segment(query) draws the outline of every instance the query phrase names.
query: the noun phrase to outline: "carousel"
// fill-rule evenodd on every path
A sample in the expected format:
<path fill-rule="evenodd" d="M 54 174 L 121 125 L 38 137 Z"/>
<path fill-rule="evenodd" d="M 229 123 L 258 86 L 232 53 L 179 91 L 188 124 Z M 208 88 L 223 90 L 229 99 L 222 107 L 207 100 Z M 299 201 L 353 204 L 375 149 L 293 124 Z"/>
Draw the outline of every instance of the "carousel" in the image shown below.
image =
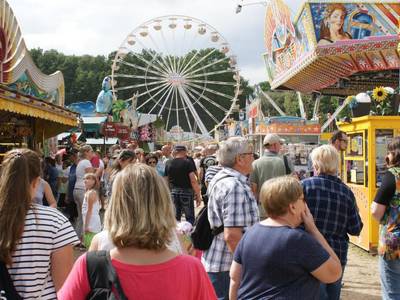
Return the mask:
<path fill-rule="evenodd" d="M 15 147 L 26 147 L 47 152 L 49 144 L 48 139 L 70 128 L 76 127 L 78 114 L 72 112 L 64 108 L 64 79 L 62 73 L 58 71 L 50 75 L 43 74 L 34 63 L 25 44 L 20 28 L 11 8 L 6 0 L 1 0 L 0 5 L 0 155 Z"/>
<path fill-rule="evenodd" d="M 315 100 L 314 115 L 318 112 L 320 95 L 327 95 L 343 97 L 343 103 L 328 120 L 321 128 L 321 134 L 345 106 L 349 105 L 353 114 L 344 122 L 338 122 L 339 128 L 347 133 L 350 139 L 349 145 L 342 158 L 342 179 L 354 192 L 364 225 L 363 231 L 359 237 L 352 238 L 352 242 L 369 251 L 375 251 L 378 241 L 378 224 L 371 217 L 370 206 L 378 188 L 385 168 L 384 159 L 387 143 L 400 133 L 399 100 L 399 72 L 400 64 L 398 44 L 400 40 L 399 33 L 400 5 L 399 1 L 334 1 L 330 0 L 306 1 L 292 23 L 289 9 L 282 0 L 275 0 L 270 3 L 266 12 L 265 36 L 266 52 L 264 56 L 268 79 L 273 90 L 292 90 L 313 95 Z"/>

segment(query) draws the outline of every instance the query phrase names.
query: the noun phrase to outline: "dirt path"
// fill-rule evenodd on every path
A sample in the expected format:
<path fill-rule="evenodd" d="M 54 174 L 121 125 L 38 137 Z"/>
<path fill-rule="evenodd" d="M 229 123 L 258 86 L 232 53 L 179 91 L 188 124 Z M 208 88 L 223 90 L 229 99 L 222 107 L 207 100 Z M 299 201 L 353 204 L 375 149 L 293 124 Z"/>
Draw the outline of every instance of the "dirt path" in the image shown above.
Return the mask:
<path fill-rule="evenodd" d="M 349 246 L 348 260 L 343 279 L 344 285 L 342 289 L 341 299 L 350 300 L 377 300 L 381 299 L 380 283 L 378 265 L 378 256 L 374 256 L 355 246 L 351 245 Z"/>

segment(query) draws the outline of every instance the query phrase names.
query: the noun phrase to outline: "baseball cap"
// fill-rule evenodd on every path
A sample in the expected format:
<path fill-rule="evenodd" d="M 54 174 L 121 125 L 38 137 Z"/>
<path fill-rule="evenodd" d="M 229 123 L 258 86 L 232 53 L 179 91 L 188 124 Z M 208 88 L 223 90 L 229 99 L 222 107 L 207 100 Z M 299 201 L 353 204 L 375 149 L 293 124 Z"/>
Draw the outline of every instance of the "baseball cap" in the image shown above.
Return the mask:
<path fill-rule="evenodd" d="M 269 133 L 271 134 L 267 134 L 264 139 L 263 145 L 270 145 L 276 143 L 283 143 L 286 141 L 278 136 L 280 135 Z"/>
<path fill-rule="evenodd" d="M 174 147 L 174 151 L 178 151 L 176 152 L 183 151 L 187 151 L 187 150 L 186 146 L 182 145 L 175 145 Z"/>

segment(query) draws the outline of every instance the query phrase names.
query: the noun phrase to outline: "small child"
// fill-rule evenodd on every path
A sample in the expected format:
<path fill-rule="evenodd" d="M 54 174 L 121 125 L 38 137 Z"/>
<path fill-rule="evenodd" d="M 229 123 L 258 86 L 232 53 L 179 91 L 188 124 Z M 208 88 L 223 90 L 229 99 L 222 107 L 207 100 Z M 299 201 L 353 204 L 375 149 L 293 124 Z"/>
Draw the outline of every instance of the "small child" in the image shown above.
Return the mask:
<path fill-rule="evenodd" d="M 82 207 L 82 215 L 84 232 L 84 236 L 83 240 L 84 246 L 88 249 L 93 238 L 95 234 L 100 232 L 102 229 L 100 217 L 101 202 L 100 202 L 98 190 L 98 179 L 96 175 L 92 173 L 89 173 L 84 176 L 84 182 L 86 191 L 83 202 Z"/>

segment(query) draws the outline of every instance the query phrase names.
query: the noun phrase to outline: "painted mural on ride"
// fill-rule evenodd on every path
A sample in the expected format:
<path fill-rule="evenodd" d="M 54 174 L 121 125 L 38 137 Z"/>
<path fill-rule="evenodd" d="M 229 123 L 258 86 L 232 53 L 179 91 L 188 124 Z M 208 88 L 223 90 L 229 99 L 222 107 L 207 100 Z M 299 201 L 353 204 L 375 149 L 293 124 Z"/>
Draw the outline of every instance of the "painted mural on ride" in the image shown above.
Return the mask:
<path fill-rule="evenodd" d="M 277 87 L 290 77 L 312 62 L 318 57 L 331 56 L 331 64 L 321 67 L 337 69 L 338 75 L 341 69 L 345 69 L 348 74 L 359 72 L 395 69 L 400 67 L 400 61 L 396 50 L 399 39 L 398 32 L 400 9 L 400 3 L 396 1 L 368 1 L 357 3 L 350 1 L 333 2 L 326 0 L 315 1 L 311 0 L 306 2 L 298 15 L 291 21 L 290 10 L 283 0 L 275 0 L 270 2 L 266 10 L 265 37 L 266 52 L 264 56 L 268 78 L 273 88 Z"/>

